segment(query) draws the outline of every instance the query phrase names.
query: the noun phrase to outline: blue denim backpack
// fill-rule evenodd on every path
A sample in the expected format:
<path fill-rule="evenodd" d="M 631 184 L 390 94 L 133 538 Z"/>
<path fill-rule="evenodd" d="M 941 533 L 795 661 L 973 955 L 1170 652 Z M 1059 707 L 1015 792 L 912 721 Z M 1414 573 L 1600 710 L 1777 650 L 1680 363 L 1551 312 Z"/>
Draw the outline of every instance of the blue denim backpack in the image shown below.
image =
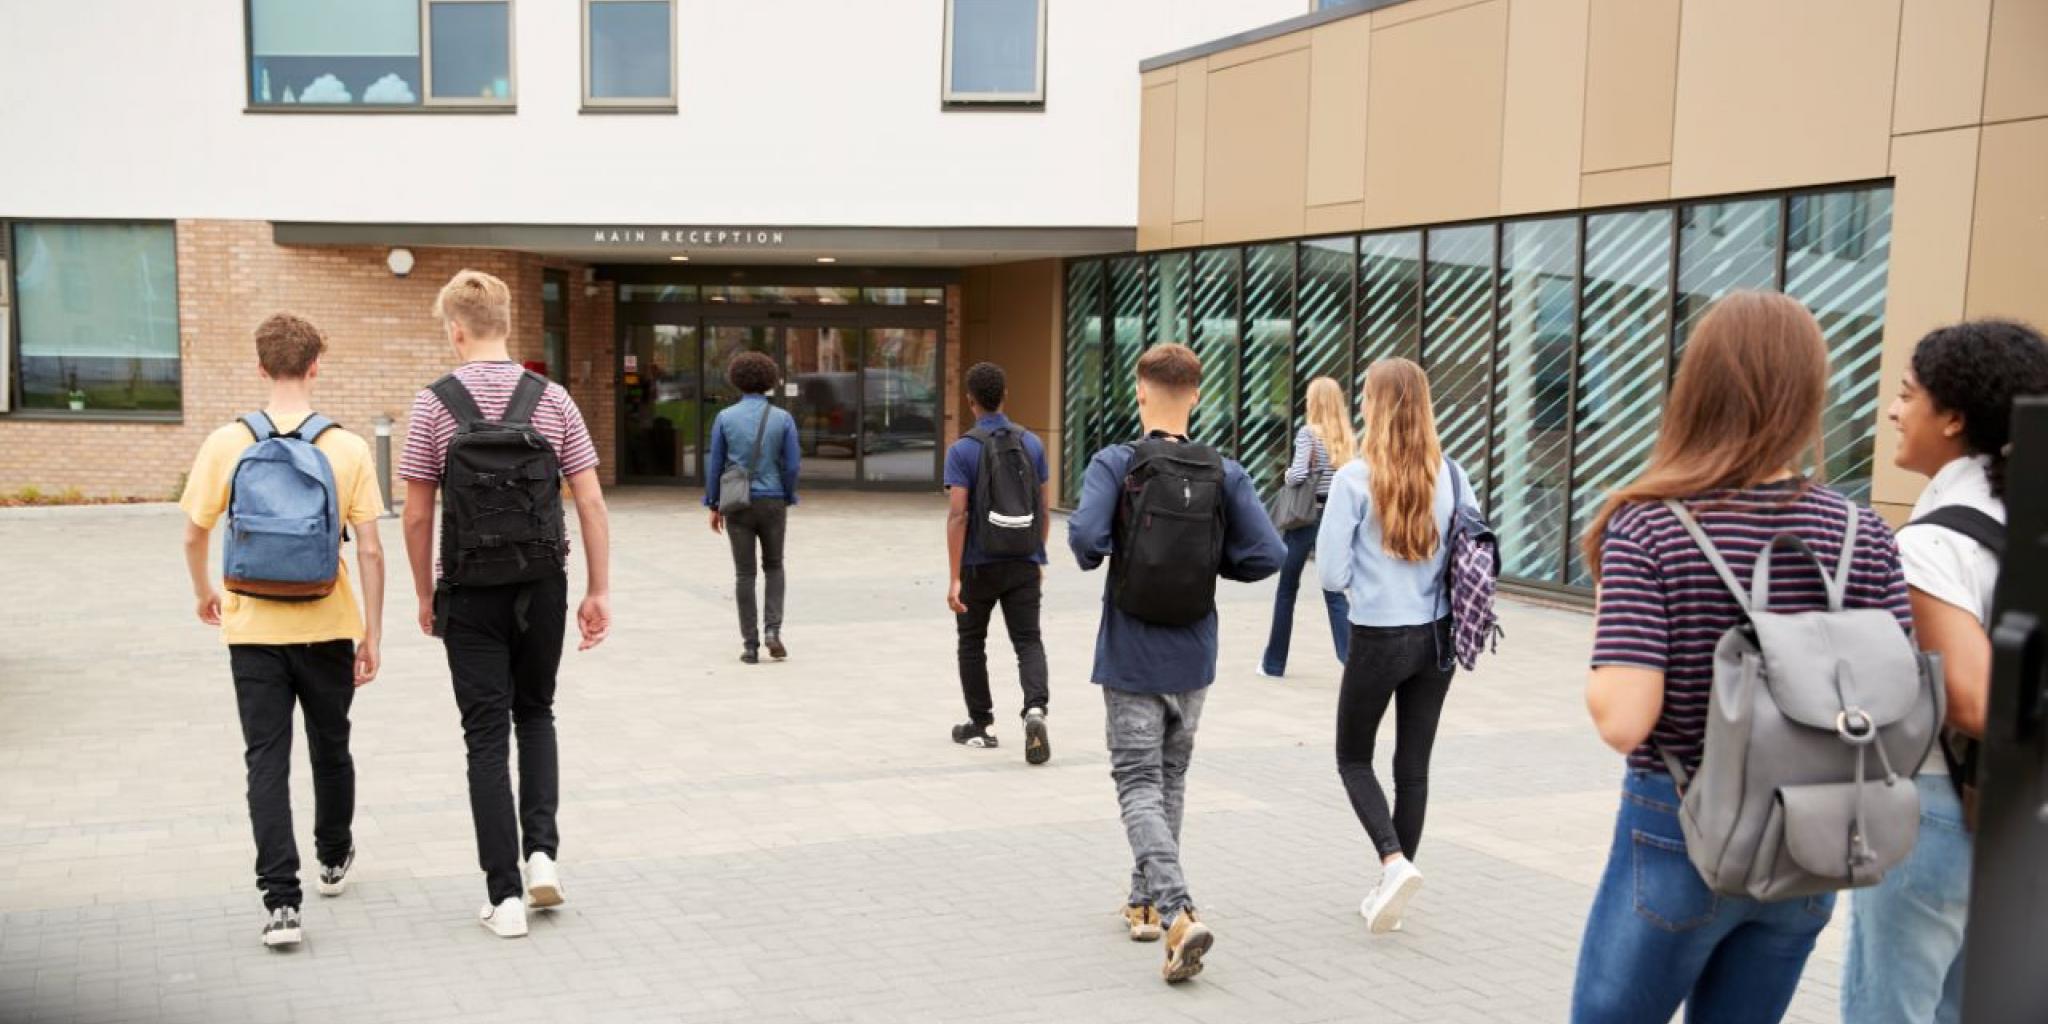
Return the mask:
<path fill-rule="evenodd" d="M 229 522 L 223 553 L 225 588 L 233 593 L 276 600 L 301 601 L 318 599 L 332 593 L 338 576 L 343 533 L 333 472 L 327 456 L 314 445 L 318 437 L 336 424 L 315 412 L 293 431 L 281 434 L 266 414 L 259 412 L 240 417 L 256 441 L 241 454 L 230 479 Z"/>

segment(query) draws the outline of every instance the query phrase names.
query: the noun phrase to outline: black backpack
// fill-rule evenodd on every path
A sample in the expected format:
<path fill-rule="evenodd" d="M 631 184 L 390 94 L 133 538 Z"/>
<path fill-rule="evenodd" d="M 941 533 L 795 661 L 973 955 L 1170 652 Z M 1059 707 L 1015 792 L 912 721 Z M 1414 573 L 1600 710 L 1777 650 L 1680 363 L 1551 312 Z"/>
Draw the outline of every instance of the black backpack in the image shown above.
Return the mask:
<path fill-rule="evenodd" d="M 549 382 L 530 371 L 523 374 L 499 420 L 485 420 L 468 389 L 451 373 L 430 387 L 459 425 L 447 448 L 443 482 L 443 522 L 441 549 L 444 582 L 454 586 L 494 586 L 539 581 L 564 570 L 566 547 L 558 454 L 530 421 Z"/>
<path fill-rule="evenodd" d="M 996 432 L 977 428 L 966 435 L 980 442 L 981 456 L 972 495 L 971 519 L 974 543 L 982 554 L 997 558 L 1028 558 L 1039 553 L 1043 537 L 1042 490 L 1035 465 L 1024 445 L 1020 428 L 1008 427 Z"/>
<path fill-rule="evenodd" d="M 1966 825 L 1974 830 L 1977 814 L 1980 741 L 1954 730 L 1943 728 L 1940 745 L 1952 784 L 1963 807 Z M 2006 531 L 2005 525 L 1982 511 L 1963 505 L 1946 505 L 1932 510 L 1926 515 L 1909 522 L 1906 526 L 1929 525 L 1942 527 L 1976 542 L 2001 562 L 2005 553 Z"/>
<path fill-rule="evenodd" d="M 1141 621 L 1164 626 L 1186 626 L 1211 616 L 1225 538 L 1224 469 L 1222 457 L 1214 448 L 1156 433 L 1134 444 L 1119 503 L 1115 550 L 1111 562 L 1111 588 L 1116 607 Z"/>

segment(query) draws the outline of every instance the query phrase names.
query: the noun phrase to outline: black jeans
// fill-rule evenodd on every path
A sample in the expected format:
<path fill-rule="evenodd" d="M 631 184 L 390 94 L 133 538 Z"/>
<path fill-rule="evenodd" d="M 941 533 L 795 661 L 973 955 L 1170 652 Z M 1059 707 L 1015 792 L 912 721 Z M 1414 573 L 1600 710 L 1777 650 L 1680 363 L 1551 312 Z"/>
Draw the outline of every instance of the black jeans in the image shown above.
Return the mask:
<path fill-rule="evenodd" d="M 992 612 L 1000 603 L 1006 628 L 1017 658 L 1025 708 L 1049 709 L 1048 670 L 1040 626 L 1042 575 L 1039 565 L 1026 561 L 1004 561 L 963 568 L 960 598 L 968 611 L 956 615 L 959 673 L 968 713 L 974 722 L 986 725 L 993 722 L 986 643 Z"/>
<path fill-rule="evenodd" d="M 494 905 L 522 893 L 520 866 L 526 854 L 557 852 L 558 754 L 552 705 L 566 622 L 567 576 L 557 575 L 534 583 L 491 587 L 454 587 L 448 592 L 442 633 L 467 748 L 468 787 L 480 866 L 485 873 L 489 898 Z M 519 793 L 516 811 L 508 773 L 509 744 L 517 732 Z"/>
<path fill-rule="evenodd" d="M 741 632 L 746 649 L 757 649 L 761 640 L 757 627 L 755 550 L 758 543 L 761 568 L 766 576 L 765 607 L 762 612 L 768 635 L 778 635 L 782 626 L 785 583 L 783 558 L 787 519 L 787 504 L 783 499 L 752 498 L 748 507 L 725 517 L 725 530 L 731 546 L 736 574 L 736 592 Z"/>
<path fill-rule="evenodd" d="M 1382 858 L 1397 853 L 1414 860 L 1420 842 L 1428 794 L 1428 766 L 1442 708 L 1455 670 L 1438 667 L 1438 643 L 1448 643 L 1448 619 L 1432 624 L 1401 627 L 1353 626 L 1338 704 L 1336 755 L 1339 773 L 1355 812 Z M 1372 767 L 1376 735 L 1391 700 L 1396 704 L 1396 742 L 1393 764 L 1395 797 L 1393 813 Z"/>
<path fill-rule="evenodd" d="M 314 788 L 316 854 L 321 864 L 342 864 L 351 848 L 355 779 L 349 747 L 350 725 L 348 716 L 353 698 L 354 644 L 346 639 L 320 643 L 280 645 L 230 645 L 230 662 L 245 745 L 248 807 L 257 850 L 256 870 L 266 909 L 301 906 L 302 893 L 298 877 L 300 862 L 293 829 L 289 782 L 294 704 L 302 708 Z"/>

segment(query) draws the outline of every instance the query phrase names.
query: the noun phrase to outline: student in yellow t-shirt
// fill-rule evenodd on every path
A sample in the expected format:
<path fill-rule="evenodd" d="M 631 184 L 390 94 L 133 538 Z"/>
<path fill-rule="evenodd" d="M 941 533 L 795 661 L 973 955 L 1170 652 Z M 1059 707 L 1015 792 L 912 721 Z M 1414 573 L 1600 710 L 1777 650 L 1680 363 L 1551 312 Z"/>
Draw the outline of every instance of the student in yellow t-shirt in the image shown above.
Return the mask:
<path fill-rule="evenodd" d="M 368 446 L 360 436 L 335 427 L 319 434 L 314 444 L 330 463 L 343 522 L 352 526 L 361 574 L 362 604 L 360 612 L 344 561 L 331 592 L 313 600 L 275 600 L 219 591 L 207 568 L 212 528 L 228 510 L 231 484 L 239 458 L 257 439 L 240 420 L 215 430 L 200 447 L 180 503 L 188 518 L 184 546 L 201 622 L 219 627 L 227 645 L 246 748 L 248 805 L 257 848 L 256 868 L 267 914 L 262 939 L 267 946 L 295 945 L 301 938 L 299 860 L 292 824 L 288 781 L 294 704 L 303 709 L 314 784 L 316 852 L 322 865 L 317 887 L 323 896 L 341 895 L 353 860 L 354 769 L 349 750 L 349 712 L 355 688 L 371 683 L 378 671 L 385 569 L 376 523 L 383 510 Z M 295 431 L 312 413 L 311 398 L 326 340 L 311 322 L 282 312 L 262 322 L 255 335 L 259 366 L 271 389 L 264 412 L 278 432 Z"/>

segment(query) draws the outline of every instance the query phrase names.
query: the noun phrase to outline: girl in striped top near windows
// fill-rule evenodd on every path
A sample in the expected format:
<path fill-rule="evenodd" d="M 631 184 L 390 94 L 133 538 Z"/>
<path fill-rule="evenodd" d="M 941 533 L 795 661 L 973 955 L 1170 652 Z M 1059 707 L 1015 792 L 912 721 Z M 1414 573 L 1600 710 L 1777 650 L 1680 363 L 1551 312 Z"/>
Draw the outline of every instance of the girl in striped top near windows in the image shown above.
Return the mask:
<path fill-rule="evenodd" d="M 1805 474 L 1803 467 L 1820 467 L 1829 368 L 1824 336 L 1806 307 L 1779 293 L 1744 293 L 1724 297 L 1706 313 L 1688 341 L 1647 468 L 1611 494 L 1586 534 L 1584 556 L 1598 579 L 1596 629 L 1586 701 L 1602 740 L 1627 758 L 1620 808 L 1605 871 L 1586 923 L 1573 995 L 1573 1022 L 1667 1022 L 1683 1002 L 1689 1021 L 1777 1022 L 1787 1009 L 1815 940 L 1833 914 L 1834 894 L 1769 903 L 1713 894 L 1690 862 L 1677 817 L 1679 794 L 1659 755 L 1666 752 L 1695 769 L 1704 747 L 1716 642 L 1743 617 L 1741 608 L 1666 501 L 1685 505 L 1740 578 L 1748 574 L 1763 546 L 1782 533 L 1798 537 L 1826 567 L 1839 563 L 1849 515 L 1859 517 L 1845 604 L 1887 610 L 1910 629 L 1911 611 L 1895 537 L 1877 515 Z M 1772 564 L 1771 611 L 1794 612 L 1826 608 L 1825 584 L 1810 559 L 1781 558 Z"/>
<path fill-rule="evenodd" d="M 1269 641 L 1260 661 L 1259 675 L 1270 678 L 1284 677 L 1289 653 L 1297 594 L 1309 555 L 1314 548 L 1321 514 L 1335 471 L 1353 458 L 1356 442 L 1343 389 L 1333 378 L 1319 377 L 1310 382 L 1306 395 L 1306 421 L 1295 436 L 1293 460 L 1284 477 L 1289 485 L 1313 478 L 1318 521 L 1282 533 L 1287 553 L 1279 577 Z M 1343 592 L 1322 592 L 1339 665 L 1347 659 L 1349 630 L 1347 601 Z"/>

